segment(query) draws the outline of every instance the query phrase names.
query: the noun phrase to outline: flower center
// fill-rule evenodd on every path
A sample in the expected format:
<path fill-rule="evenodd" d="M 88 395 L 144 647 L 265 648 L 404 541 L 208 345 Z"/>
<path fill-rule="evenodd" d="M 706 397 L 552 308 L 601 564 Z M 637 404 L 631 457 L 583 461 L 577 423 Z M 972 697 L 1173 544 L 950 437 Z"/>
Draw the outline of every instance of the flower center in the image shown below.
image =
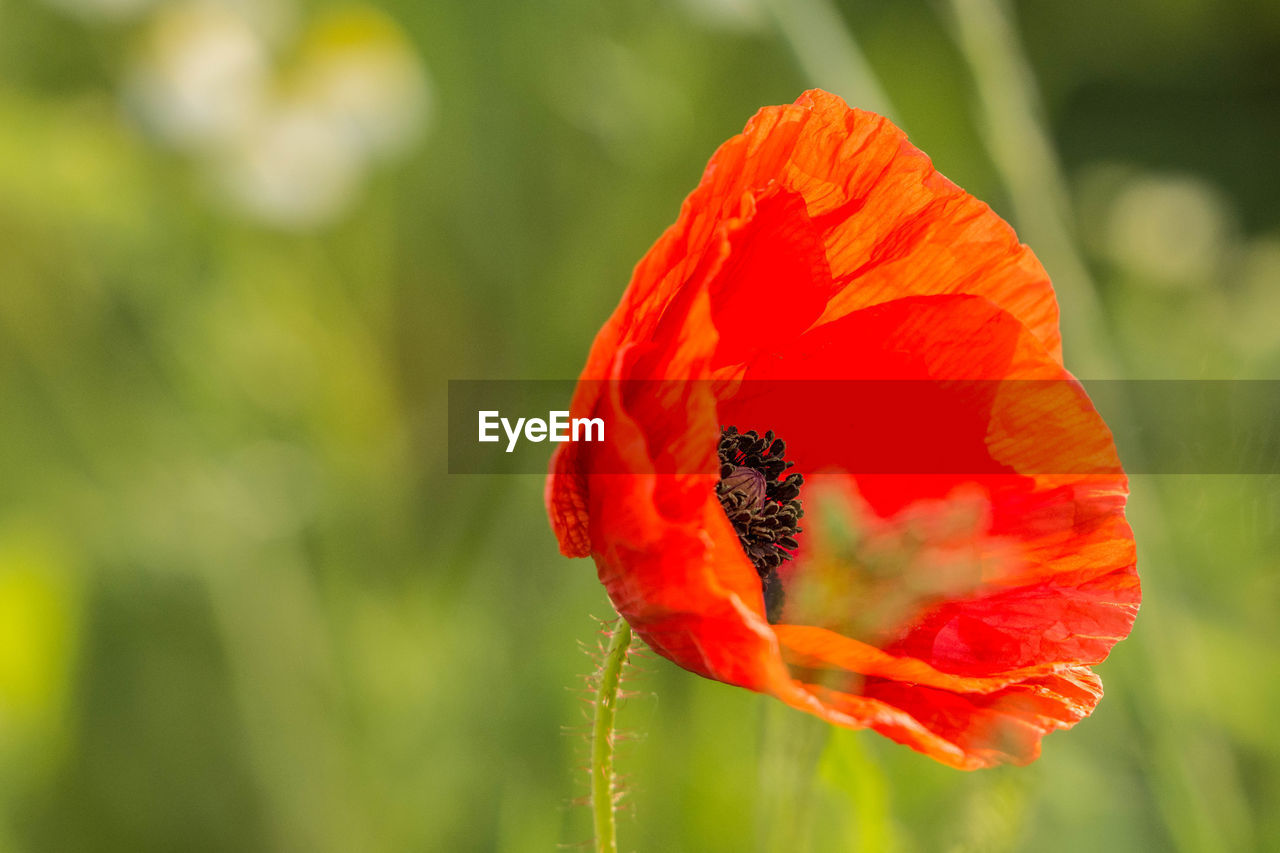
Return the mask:
<path fill-rule="evenodd" d="M 794 463 L 784 460 L 785 442 L 769 430 L 763 437 L 753 430 L 741 434 L 734 425 L 723 428 L 718 447 L 721 479 L 717 487 L 717 494 L 745 552 L 754 565 L 761 580 L 768 621 L 774 624 L 782 613 L 785 596 L 777 569 L 784 560 L 791 559 L 798 546 L 794 536 L 802 530 L 796 524 L 804 514 L 798 497 L 804 478 L 798 473 L 782 476 Z"/>

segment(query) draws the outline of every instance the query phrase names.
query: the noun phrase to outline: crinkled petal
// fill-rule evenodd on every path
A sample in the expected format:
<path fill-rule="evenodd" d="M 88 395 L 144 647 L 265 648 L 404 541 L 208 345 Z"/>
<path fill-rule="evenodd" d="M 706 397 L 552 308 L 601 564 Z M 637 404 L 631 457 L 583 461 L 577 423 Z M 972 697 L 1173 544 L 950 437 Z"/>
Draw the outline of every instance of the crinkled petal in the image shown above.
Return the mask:
<path fill-rule="evenodd" d="M 766 108 L 716 153 L 677 221 L 640 262 L 618 308 L 596 337 L 571 407 L 574 417 L 604 416 L 611 434 L 606 444 L 563 444 L 553 457 L 546 502 L 563 553 L 592 556 L 613 604 L 653 649 L 694 673 L 762 692 L 842 726 L 869 727 L 948 764 L 965 769 L 1035 759 L 1044 733 L 1072 725 L 1093 710 L 1102 690 L 1090 669 L 1130 630 L 1140 595 L 1124 505 L 1128 489 L 1108 430 L 1061 362 L 1056 303 L 1044 271 L 1000 217 L 944 179 L 893 125 L 822 92 L 809 92 L 792 106 Z M 901 567 L 925 592 L 865 634 L 816 624 L 768 624 L 759 580 L 718 500 L 716 440 L 725 423 L 784 434 L 798 472 L 842 483 L 886 532 L 947 518 L 949 507 L 975 501 L 980 510 L 965 534 L 943 534 L 919 560 L 944 560 L 963 551 L 975 560 L 951 587 L 946 564 Z M 920 474 L 868 473 L 868 449 L 892 459 L 915 459 Z M 814 560 L 802 533 L 797 561 L 784 569 L 786 584 L 802 577 Z M 904 396 L 845 380 L 923 381 Z M 698 380 L 639 390 L 613 380 Z"/>
<path fill-rule="evenodd" d="M 684 286 L 724 264 L 729 254 L 728 232 L 749 223 L 763 207 L 759 239 L 742 241 L 747 255 L 764 253 L 763 264 L 734 264 L 746 276 L 738 283 L 724 277 L 714 309 L 718 324 L 739 334 L 726 334 L 722 362 L 744 352 L 743 336 L 779 348 L 809 325 L 834 321 L 854 311 L 915 294 L 970 294 L 985 298 L 1019 320 L 1053 357 L 1060 359 L 1057 309 L 1049 280 L 1036 259 L 994 212 L 937 173 L 927 157 L 907 141 L 905 134 L 880 116 L 850 108 L 835 95 L 812 89 L 791 105 L 764 108 L 712 156 L 700 183 L 683 204 L 679 217 L 640 261 L 617 309 L 597 334 L 581 376 L 585 381 L 609 378 L 618 351 L 649 339 Z M 558 448 L 551 463 L 545 502 L 563 554 L 586 556 L 583 466 L 574 445 Z M 764 304 L 786 315 L 747 325 L 741 313 Z M 588 387 L 576 394 L 571 408 L 575 417 L 588 416 L 596 401 Z M 770 293 L 768 272 L 781 274 Z"/>

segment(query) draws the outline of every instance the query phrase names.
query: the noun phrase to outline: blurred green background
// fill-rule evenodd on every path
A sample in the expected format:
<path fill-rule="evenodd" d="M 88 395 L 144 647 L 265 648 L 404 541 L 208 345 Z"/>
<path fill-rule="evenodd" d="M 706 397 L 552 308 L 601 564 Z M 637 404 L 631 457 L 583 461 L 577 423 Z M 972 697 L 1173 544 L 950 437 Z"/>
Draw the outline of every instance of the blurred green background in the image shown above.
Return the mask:
<path fill-rule="evenodd" d="M 641 254 L 673 218 L 713 149 L 758 109 L 822 84 L 856 105 L 888 108 L 944 173 L 1012 219 L 1060 284 L 1068 364 L 1084 377 L 1215 378 L 1280 376 L 1280 5 L 1272 0 L 1019 2 L 1005 11 L 987 0 L 828 4 L 826 0 L 466 0 L 339 5 L 299 0 L 0 0 L 0 850 L 540 851 L 589 839 L 581 685 L 608 606 L 589 562 L 560 559 L 543 516 L 540 478 L 449 475 L 445 469 L 445 382 L 451 378 L 572 378 Z M 644 851 L 845 850 L 1280 850 L 1280 625 L 1280 479 L 1137 477 L 1130 513 L 1139 539 L 1146 602 L 1133 635 L 1099 668 L 1109 692 L 1092 719 L 1050 738 L 1032 767 L 960 774 L 868 733 L 833 732 L 764 698 L 694 677 L 653 656 L 642 657 L 620 723 L 638 736 L 623 747 L 622 848 Z"/>

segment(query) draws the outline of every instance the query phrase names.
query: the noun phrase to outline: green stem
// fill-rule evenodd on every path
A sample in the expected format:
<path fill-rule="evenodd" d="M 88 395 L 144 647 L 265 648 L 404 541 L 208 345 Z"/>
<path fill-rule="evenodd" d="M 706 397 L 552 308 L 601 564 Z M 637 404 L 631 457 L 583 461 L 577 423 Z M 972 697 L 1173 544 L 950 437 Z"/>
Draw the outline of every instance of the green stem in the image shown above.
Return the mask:
<path fill-rule="evenodd" d="M 1074 370 L 1097 378 L 1124 375 L 1126 365 L 1112 330 L 1105 325 L 1096 290 L 1075 243 L 1064 179 L 1055 155 L 1031 75 L 1005 0 L 949 0 L 960 48 L 972 70 L 988 132 L 988 148 L 1007 185 L 1018 215 L 1019 229 L 1040 256 L 1062 298 L 1064 338 L 1076 343 L 1068 363 L 1083 366 Z M 1154 799 L 1171 837 L 1185 849 L 1235 849 L 1241 845 L 1230 840 L 1248 832 L 1225 809 L 1211 808 L 1176 725 L 1145 726 L 1146 717 L 1135 716 L 1139 733 L 1149 742 L 1141 753 L 1149 763 L 1146 771 L 1158 782 Z M 1133 481 L 1128 516 L 1140 536 L 1140 554 L 1174 556 L 1178 543 L 1157 489 L 1145 477 Z M 1174 701 L 1182 685 L 1163 677 L 1173 624 L 1167 608 L 1144 613 L 1142 627 L 1128 643 L 1137 643 L 1155 679 L 1153 686 L 1162 701 Z M 1107 419 L 1134 424 L 1136 414 L 1125 398 L 1117 398 Z M 1215 789 L 1241 790 L 1240 777 L 1227 765 L 1215 779 Z"/>
<path fill-rule="evenodd" d="M 772 17 L 780 34 L 795 56 L 809 83 L 843 96 L 851 105 L 876 112 L 898 122 L 892 104 L 871 67 L 834 4 L 829 0 L 765 0 L 764 7 Z"/>
<path fill-rule="evenodd" d="M 613 631 L 600 675 L 596 694 L 592 738 L 591 765 L 591 799 L 594 823 L 595 849 L 598 853 L 617 853 L 614 799 L 614 768 L 615 719 L 621 673 L 632 639 L 632 631 L 625 618 L 619 617 Z"/>
<path fill-rule="evenodd" d="M 1076 242 L 1067 185 L 1043 116 L 1044 110 L 1035 85 L 1035 78 L 1003 0 L 948 0 L 956 41 L 973 76 L 983 128 L 985 144 L 1008 192 L 1020 235 L 1033 247 L 1051 277 L 1059 297 L 1063 338 L 1075 345 L 1069 360 L 1075 373 L 1097 379 L 1114 376 L 1118 365 L 1114 346 L 1105 327 L 1095 285 Z"/>

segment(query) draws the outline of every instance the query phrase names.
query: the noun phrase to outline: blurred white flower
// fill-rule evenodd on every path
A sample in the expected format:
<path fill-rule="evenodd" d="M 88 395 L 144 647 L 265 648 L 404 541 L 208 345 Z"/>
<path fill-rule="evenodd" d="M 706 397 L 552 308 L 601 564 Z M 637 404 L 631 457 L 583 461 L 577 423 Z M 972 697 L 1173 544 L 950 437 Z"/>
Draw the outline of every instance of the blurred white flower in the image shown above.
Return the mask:
<path fill-rule="evenodd" d="M 316 16 L 299 39 L 281 29 L 294 24 L 294 9 L 289 0 L 188 0 L 162 9 L 154 16 L 134 64 L 125 95 L 147 126 L 168 143 L 197 155 L 212 170 L 217 188 L 241 211 L 274 227 L 310 229 L 333 221 L 350 205 L 372 164 L 404 152 L 421 135 L 431 106 L 429 76 L 413 48 L 393 21 L 372 8 L 357 6 Z M 293 59 L 283 73 L 272 68 L 272 44 L 288 40 Z"/>
<path fill-rule="evenodd" d="M 337 131 L 330 116 L 312 105 L 297 104 L 277 107 L 252 127 L 222 159 L 219 166 L 221 185 L 230 200 L 251 215 L 269 224 L 289 229 L 304 230 L 331 222 L 352 201 L 365 171 L 366 158 Z"/>
<path fill-rule="evenodd" d="M 391 21 L 369 9 L 356 9 L 330 15 L 317 22 L 308 34 L 292 86 L 295 97 L 328 114 L 338 132 L 371 157 L 382 157 L 402 152 L 420 136 L 431 106 L 431 91 L 426 72 L 414 51 Z"/>
<path fill-rule="evenodd" d="M 1225 255 L 1234 227 L 1232 211 L 1220 192 L 1207 182 L 1191 176 L 1147 174 L 1131 179 L 1118 187 L 1105 217 L 1106 251 L 1118 264 L 1144 281 L 1153 285 L 1188 288 L 1212 286 L 1220 276 Z"/>
<path fill-rule="evenodd" d="M 246 132 L 264 111 L 269 75 L 266 44 L 245 19 L 228 6 L 207 0 L 164 6 L 153 19 L 126 86 L 126 98 L 140 114 L 144 122 L 167 142 L 185 149 L 205 149 L 227 143 Z"/>
<path fill-rule="evenodd" d="M 232 201 L 253 216 L 278 227 L 306 230 L 337 219 L 355 197 L 364 176 L 375 161 L 404 151 L 415 140 L 424 125 L 429 105 L 429 86 L 424 68 L 394 23 L 373 9 L 356 7 L 318 18 L 303 37 L 295 66 L 278 87 L 283 92 L 220 158 L 221 181 Z"/>
<path fill-rule="evenodd" d="M 274 49 L 292 40 L 297 32 L 301 13 L 297 6 L 297 0 L 214 0 L 226 9 L 240 18 L 269 46 Z"/>

